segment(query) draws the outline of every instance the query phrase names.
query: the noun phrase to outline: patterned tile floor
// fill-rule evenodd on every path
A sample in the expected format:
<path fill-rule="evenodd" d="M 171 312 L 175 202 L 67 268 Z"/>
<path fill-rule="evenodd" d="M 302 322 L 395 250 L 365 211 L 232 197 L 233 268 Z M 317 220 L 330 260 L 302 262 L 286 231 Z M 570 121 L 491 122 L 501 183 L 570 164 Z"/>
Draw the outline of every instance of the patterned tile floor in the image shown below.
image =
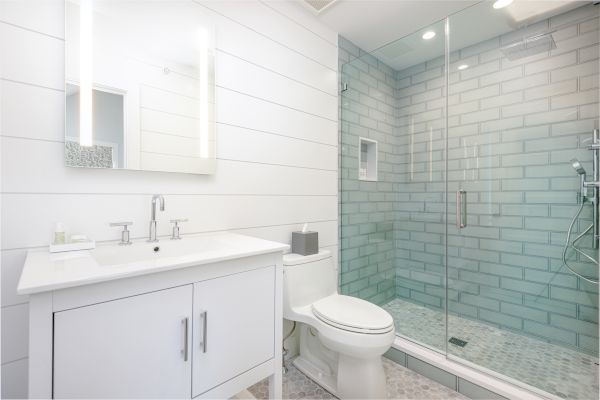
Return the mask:
<path fill-rule="evenodd" d="M 574 399 L 598 399 L 598 360 L 585 354 L 528 337 L 503 330 L 485 324 L 450 315 L 447 334 L 469 342 L 464 348 L 448 343 L 448 353 L 470 362 L 534 386 L 563 398 Z M 445 317 L 444 313 L 398 299 L 395 299 L 383 306 L 394 317 L 397 333 L 436 349 L 445 349 Z"/>
<path fill-rule="evenodd" d="M 388 399 L 409 399 L 418 400 L 429 399 L 433 400 L 440 399 L 467 399 L 466 397 L 442 385 L 384 358 L 384 366 L 388 383 Z M 294 367 L 292 363 L 288 362 L 288 373 L 284 375 L 283 392 L 283 398 L 287 400 L 320 399 L 326 400 L 337 398 L 311 380 Z M 268 382 L 265 380 L 249 388 L 249 392 L 257 399 L 268 399 Z"/>

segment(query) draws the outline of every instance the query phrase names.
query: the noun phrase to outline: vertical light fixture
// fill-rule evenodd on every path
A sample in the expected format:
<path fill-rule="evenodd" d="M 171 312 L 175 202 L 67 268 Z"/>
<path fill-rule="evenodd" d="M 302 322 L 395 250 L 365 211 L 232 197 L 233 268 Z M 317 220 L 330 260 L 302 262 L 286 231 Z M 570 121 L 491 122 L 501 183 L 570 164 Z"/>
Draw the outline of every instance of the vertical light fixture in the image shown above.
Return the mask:
<path fill-rule="evenodd" d="M 93 9 L 92 4 L 93 0 L 80 0 L 80 26 L 79 49 L 80 54 L 79 67 L 80 91 L 79 89 L 80 103 L 80 114 L 79 141 L 80 146 L 93 146 L 93 113 L 92 94 L 93 64 Z"/>
<path fill-rule="evenodd" d="M 200 158 L 209 158 L 209 87 L 209 63 L 210 41 L 208 29 L 200 28 L 198 33 L 199 53 L 199 83 L 200 91 L 199 96 L 200 108 L 199 112 L 200 144 Z"/>

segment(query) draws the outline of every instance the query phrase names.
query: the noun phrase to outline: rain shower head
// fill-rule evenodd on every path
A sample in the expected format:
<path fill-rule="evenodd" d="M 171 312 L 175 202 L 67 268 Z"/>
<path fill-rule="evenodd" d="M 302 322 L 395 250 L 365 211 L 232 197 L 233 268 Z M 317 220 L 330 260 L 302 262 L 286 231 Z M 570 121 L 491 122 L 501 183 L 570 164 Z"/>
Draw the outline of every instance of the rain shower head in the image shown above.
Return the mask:
<path fill-rule="evenodd" d="M 585 175 L 586 173 L 585 169 L 583 167 L 578 159 L 575 158 L 571 160 L 571 162 L 572 166 L 579 175 Z"/>
<path fill-rule="evenodd" d="M 552 31 L 547 33 L 542 33 L 532 36 L 524 38 L 521 40 L 505 46 L 500 49 L 504 55 L 509 61 L 513 61 L 536 54 L 544 52 L 547 52 L 556 48 L 556 44 L 552 35 Z"/>

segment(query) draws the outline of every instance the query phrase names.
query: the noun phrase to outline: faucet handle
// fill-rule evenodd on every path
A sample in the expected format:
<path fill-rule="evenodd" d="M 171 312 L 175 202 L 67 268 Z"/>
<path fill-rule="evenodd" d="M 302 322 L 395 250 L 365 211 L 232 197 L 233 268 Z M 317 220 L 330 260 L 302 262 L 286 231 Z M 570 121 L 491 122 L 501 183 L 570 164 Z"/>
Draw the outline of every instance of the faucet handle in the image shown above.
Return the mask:
<path fill-rule="evenodd" d="M 112 222 L 108 224 L 112 227 L 117 227 L 121 226 L 123 227 L 123 231 L 121 233 L 121 240 L 118 245 L 129 245 L 133 243 L 130 240 L 130 232 L 127 227 L 133 225 L 133 222 L 127 221 L 123 221 L 125 222 Z"/>
<path fill-rule="evenodd" d="M 173 219 L 169 221 L 174 224 L 173 227 L 172 233 L 171 240 L 177 240 L 181 239 L 180 234 L 180 230 L 179 223 L 186 222 L 189 220 L 186 218 L 184 219 Z"/>

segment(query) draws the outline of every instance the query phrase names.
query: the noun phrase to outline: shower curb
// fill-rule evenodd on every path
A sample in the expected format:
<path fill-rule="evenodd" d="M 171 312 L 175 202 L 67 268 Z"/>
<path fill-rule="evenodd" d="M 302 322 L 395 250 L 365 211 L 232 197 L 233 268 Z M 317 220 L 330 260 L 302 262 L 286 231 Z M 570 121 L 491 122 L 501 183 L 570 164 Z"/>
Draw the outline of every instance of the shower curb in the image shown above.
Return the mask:
<path fill-rule="evenodd" d="M 511 378 L 496 374 L 492 371 L 482 372 L 467 365 L 466 361 L 457 362 L 449 359 L 443 354 L 420 345 L 401 337 L 396 337 L 393 347 L 383 356 L 401 365 L 452 389 L 474 400 L 502 399 L 527 400 L 564 400 L 559 397 L 525 384 L 516 385 L 510 382 Z"/>

